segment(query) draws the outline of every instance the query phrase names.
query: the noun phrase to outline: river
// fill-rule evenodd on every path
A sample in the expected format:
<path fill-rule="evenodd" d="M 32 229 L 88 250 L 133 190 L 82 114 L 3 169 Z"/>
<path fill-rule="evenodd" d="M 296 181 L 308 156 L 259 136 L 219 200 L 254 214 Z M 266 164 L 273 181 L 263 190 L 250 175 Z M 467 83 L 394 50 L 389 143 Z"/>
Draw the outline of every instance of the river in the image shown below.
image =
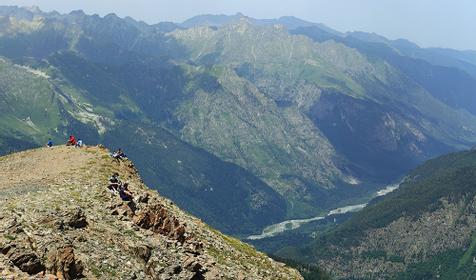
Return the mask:
<path fill-rule="evenodd" d="M 300 219 L 288 220 L 278 223 L 270 225 L 263 229 L 262 233 L 258 235 L 252 235 L 247 237 L 246 239 L 251 240 L 257 240 L 272 237 L 277 235 L 283 232 L 296 229 L 307 223 L 315 221 L 322 220 L 329 216 L 348 213 L 357 212 L 363 209 L 368 204 L 366 203 L 362 204 L 350 205 L 331 210 L 323 216 L 318 216 L 310 218 L 304 219 Z M 376 192 L 373 196 L 373 198 L 383 196 L 399 188 L 399 184 L 392 184 L 394 185 L 389 185 L 382 189 Z"/>

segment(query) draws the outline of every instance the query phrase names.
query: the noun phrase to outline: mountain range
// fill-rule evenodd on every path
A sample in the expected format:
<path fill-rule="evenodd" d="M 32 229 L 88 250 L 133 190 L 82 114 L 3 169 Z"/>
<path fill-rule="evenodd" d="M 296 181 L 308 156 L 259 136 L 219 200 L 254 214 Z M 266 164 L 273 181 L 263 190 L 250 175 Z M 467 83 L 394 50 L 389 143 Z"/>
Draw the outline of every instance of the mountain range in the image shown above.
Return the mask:
<path fill-rule="evenodd" d="M 50 138 L 61 145 L 71 133 L 91 144 L 102 143 L 111 148 L 121 147 L 136 164 L 147 183 L 188 211 L 224 232 L 240 237 L 259 232 L 267 225 L 294 218 L 308 218 L 342 205 L 366 202 L 379 187 L 397 181 L 423 161 L 445 153 L 470 148 L 476 141 L 476 57 L 474 52 L 442 49 L 425 49 L 405 40 L 389 40 L 378 35 L 360 32 L 342 33 L 325 26 L 290 17 L 273 20 L 258 20 L 239 14 L 232 16 L 199 16 L 181 23 L 161 23 L 152 25 L 112 14 L 102 17 L 75 10 L 68 14 L 46 13 L 34 8 L 0 7 L 0 154 L 43 145 Z"/>

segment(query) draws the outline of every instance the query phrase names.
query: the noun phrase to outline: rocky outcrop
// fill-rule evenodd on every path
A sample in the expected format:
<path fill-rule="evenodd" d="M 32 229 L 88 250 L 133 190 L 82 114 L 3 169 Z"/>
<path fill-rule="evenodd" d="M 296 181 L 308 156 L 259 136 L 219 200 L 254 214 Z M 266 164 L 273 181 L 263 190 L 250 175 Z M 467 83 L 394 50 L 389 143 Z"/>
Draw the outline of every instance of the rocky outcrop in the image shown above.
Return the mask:
<path fill-rule="evenodd" d="M 76 228 L 83 228 L 87 226 L 87 222 L 86 217 L 82 209 L 81 208 L 77 208 L 67 214 L 66 219 L 66 223 L 69 227 Z"/>
<path fill-rule="evenodd" d="M 30 275 L 36 274 L 44 270 L 45 268 L 37 254 L 29 248 L 22 247 L 17 244 L 13 243 L 14 244 L 9 244 L 1 248 L 1 253 L 5 255 L 12 263 L 22 271 Z"/>
<path fill-rule="evenodd" d="M 140 210 L 133 218 L 133 222 L 140 227 L 145 229 L 149 229 L 156 233 L 161 234 L 183 243 L 187 237 L 186 234 L 185 225 L 181 224 L 178 219 L 173 216 L 169 214 L 165 207 L 159 204 L 148 206 L 144 209 Z"/>
<path fill-rule="evenodd" d="M 78 279 L 83 277 L 83 272 L 84 268 L 82 262 L 75 257 L 74 250 L 71 244 L 63 247 L 54 249 L 49 251 L 47 261 L 46 268 L 48 272 L 54 275 L 60 279 L 70 280 L 73 279 Z"/>

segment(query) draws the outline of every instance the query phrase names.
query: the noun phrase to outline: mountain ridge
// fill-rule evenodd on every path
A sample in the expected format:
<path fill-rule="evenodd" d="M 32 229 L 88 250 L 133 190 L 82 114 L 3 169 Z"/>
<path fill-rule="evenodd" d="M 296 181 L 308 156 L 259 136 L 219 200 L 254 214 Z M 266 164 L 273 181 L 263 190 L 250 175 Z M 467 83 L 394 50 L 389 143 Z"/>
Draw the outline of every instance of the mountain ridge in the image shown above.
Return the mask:
<path fill-rule="evenodd" d="M 0 226 L 2 234 L 0 238 L 0 275 L 4 277 L 48 277 L 53 275 L 63 279 L 93 278 L 102 279 L 133 277 L 144 279 L 161 279 L 166 276 L 172 279 L 216 279 L 225 277 L 232 279 L 303 279 L 297 272 L 273 261 L 261 253 L 235 239 L 228 237 L 209 227 L 201 221 L 180 210 L 169 200 L 165 199 L 144 185 L 132 163 L 126 159 L 117 161 L 112 158 L 107 150 L 101 147 L 74 147 L 56 146 L 52 148 L 41 148 L 13 154 L 0 158 L 2 173 L 0 177 L 2 198 L 3 202 L 0 207 Z M 127 182 L 134 196 L 134 202 L 123 202 L 118 195 L 108 192 L 108 177 L 116 171 L 123 183 Z"/>

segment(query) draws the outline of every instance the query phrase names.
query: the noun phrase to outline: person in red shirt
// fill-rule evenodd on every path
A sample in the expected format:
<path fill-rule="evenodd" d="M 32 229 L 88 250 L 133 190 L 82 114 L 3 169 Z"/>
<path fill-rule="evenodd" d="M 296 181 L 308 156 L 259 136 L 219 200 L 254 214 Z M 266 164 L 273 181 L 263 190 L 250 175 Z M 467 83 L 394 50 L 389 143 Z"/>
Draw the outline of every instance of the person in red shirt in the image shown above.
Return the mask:
<path fill-rule="evenodd" d="M 70 135 L 69 138 L 69 139 L 66 145 L 69 146 L 74 146 L 78 143 L 77 142 L 75 138 L 74 135 Z"/>

